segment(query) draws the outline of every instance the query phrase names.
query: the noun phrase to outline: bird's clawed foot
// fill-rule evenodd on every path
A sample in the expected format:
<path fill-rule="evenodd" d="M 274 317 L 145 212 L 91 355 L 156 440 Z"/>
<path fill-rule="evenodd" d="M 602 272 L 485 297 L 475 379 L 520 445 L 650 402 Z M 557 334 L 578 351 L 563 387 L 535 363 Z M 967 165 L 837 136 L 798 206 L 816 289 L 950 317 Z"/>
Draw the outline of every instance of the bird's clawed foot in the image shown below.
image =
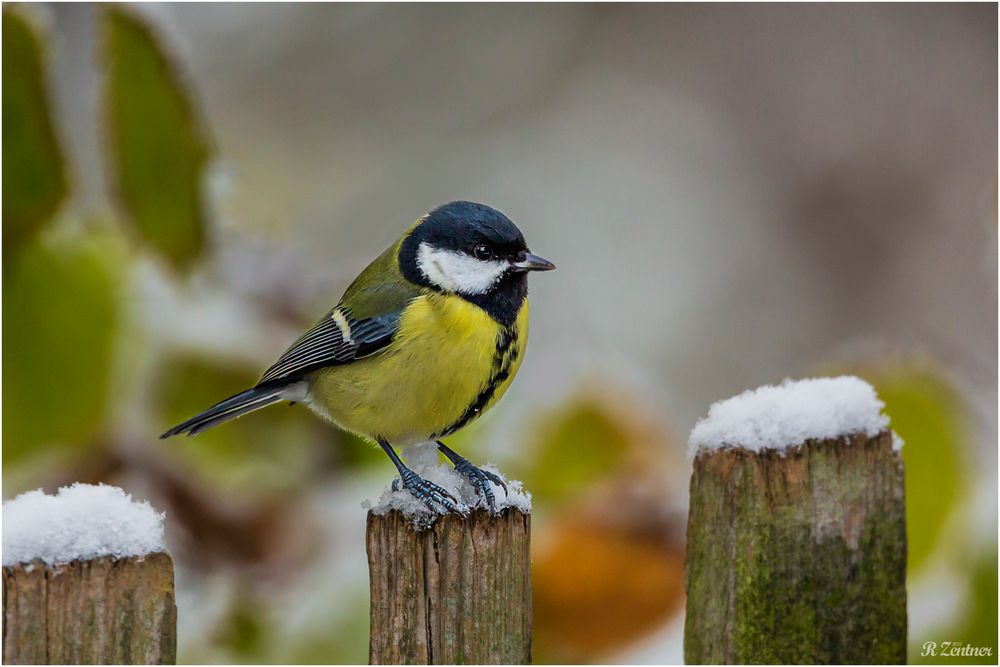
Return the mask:
<path fill-rule="evenodd" d="M 454 465 L 454 469 L 468 478 L 476 490 L 477 495 L 485 496 L 491 515 L 496 515 L 495 496 L 490 483 L 491 482 L 502 488 L 506 496 L 508 491 L 504 481 L 498 475 L 475 466 L 467 459 L 458 454 L 439 441 L 438 448 Z"/>
<path fill-rule="evenodd" d="M 436 503 L 444 507 L 449 511 L 464 516 L 468 513 L 459 503 L 458 499 L 442 487 L 419 476 L 411 470 L 404 468 L 401 472 L 401 477 L 394 480 L 392 486 L 394 491 L 405 489 L 418 499 L 423 501 L 432 511 L 437 511 L 433 503 Z"/>
<path fill-rule="evenodd" d="M 507 494 L 507 489 L 503 480 L 497 475 L 489 471 L 484 470 L 473 465 L 467 460 L 463 460 L 462 462 L 455 465 L 455 470 L 469 478 L 471 482 L 476 489 L 477 495 L 482 495 L 486 498 L 490 511 L 491 516 L 496 514 L 495 497 L 490 481 L 504 489 L 504 493 Z"/>

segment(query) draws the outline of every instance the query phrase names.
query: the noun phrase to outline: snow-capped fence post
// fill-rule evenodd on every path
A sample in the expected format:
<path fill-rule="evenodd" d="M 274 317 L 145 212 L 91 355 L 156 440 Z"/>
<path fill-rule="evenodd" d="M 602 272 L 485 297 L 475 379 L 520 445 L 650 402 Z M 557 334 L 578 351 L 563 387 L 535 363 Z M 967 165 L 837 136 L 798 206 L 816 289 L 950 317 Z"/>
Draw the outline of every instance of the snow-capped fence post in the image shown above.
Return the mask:
<path fill-rule="evenodd" d="M 48 496 L 39 491 L 25 494 L 3 506 L 3 661 L 8 664 L 174 664 L 176 660 L 176 614 L 172 560 L 163 547 L 163 515 L 157 513 L 146 503 L 136 503 L 118 488 L 77 484 L 60 490 L 58 496 Z"/>
<path fill-rule="evenodd" d="M 530 515 L 509 507 L 492 518 L 486 510 L 476 509 L 466 518 L 451 514 L 439 517 L 428 529 L 415 529 L 412 519 L 395 509 L 382 514 L 369 511 L 366 536 L 371 592 L 370 620 L 371 624 L 369 664 L 529 664 L 531 660 L 532 596 L 530 573 Z"/>
<path fill-rule="evenodd" d="M 718 664 L 905 663 L 907 631 L 905 575 L 906 549 L 903 464 L 898 441 L 889 430 L 873 388 L 856 378 L 842 377 L 765 387 L 713 406 L 709 414 L 692 432 L 690 446 L 693 457 L 685 575 L 687 602 L 684 648 L 686 662 Z"/>

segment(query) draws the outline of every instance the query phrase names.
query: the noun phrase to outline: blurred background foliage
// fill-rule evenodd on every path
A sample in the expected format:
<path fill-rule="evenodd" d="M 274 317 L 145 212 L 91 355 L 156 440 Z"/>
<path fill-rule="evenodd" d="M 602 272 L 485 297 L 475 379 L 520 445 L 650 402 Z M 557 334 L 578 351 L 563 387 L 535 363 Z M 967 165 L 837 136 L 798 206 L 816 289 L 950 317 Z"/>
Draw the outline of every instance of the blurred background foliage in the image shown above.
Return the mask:
<path fill-rule="evenodd" d="M 14 251 L 20 242 L 30 240 L 53 214 L 65 195 L 67 189 L 62 155 L 52 127 L 43 75 L 41 47 L 35 34 L 26 22 L 15 17 L 8 18 L 3 19 L 4 67 L 3 133 L 6 138 L 5 157 L 9 156 L 19 168 L 5 170 L 3 174 L 3 239 L 5 250 Z"/>
<path fill-rule="evenodd" d="M 3 497 L 78 480 L 119 484 L 168 512 L 168 538 L 178 566 L 181 660 L 201 662 L 366 662 L 368 615 L 362 500 L 376 497 L 393 473 L 381 453 L 294 407 L 264 410 L 192 440 L 159 441 L 163 429 L 246 385 L 419 213 L 450 198 L 482 199 L 507 211 L 560 270 L 533 283 L 533 333 L 528 362 L 501 408 L 450 443 L 479 461 L 493 460 L 534 493 L 535 656 L 539 662 L 678 662 L 681 654 L 687 432 L 712 401 L 788 376 L 853 372 L 874 383 L 906 448 L 912 659 L 928 639 L 997 647 L 996 7 L 368 6 L 5 5 L 3 12 Z"/>
<path fill-rule="evenodd" d="M 172 263 L 183 266 L 197 259 L 202 249 L 205 233 L 201 192 L 203 170 L 209 152 L 196 123 L 188 97 L 147 27 L 120 9 L 110 9 L 106 11 L 105 43 L 107 67 L 106 118 L 115 188 L 122 206 L 138 233 Z"/>

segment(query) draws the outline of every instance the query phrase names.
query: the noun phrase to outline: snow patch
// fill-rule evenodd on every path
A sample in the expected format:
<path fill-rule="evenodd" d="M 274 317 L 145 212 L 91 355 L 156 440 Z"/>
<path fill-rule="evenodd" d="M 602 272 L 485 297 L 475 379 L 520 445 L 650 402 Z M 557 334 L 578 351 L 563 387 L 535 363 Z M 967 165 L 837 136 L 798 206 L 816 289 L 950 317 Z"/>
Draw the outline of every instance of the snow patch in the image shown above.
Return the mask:
<path fill-rule="evenodd" d="M 25 493 L 2 505 L 2 563 L 7 566 L 39 559 L 50 565 L 107 556 L 119 558 L 164 551 L 164 514 L 156 512 L 147 501 L 137 502 L 121 489 L 113 486 L 76 483 L 60 489 L 54 497 L 37 490 Z"/>
<path fill-rule="evenodd" d="M 446 489 L 461 502 L 460 507 L 468 510 L 489 508 L 486 498 L 479 495 L 467 477 L 455 471 L 450 464 L 441 462 L 435 443 L 425 443 L 409 449 L 406 464 L 416 474 Z M 394 510 L 399 511 L 418 528 L 427 528 L 440 516 L 448 511 L 435 503 L 433 510 L 406 490 L 394 491 L 390 483 L 383 491 L 377 503 L 363 502 L 361 506 L 380 516 Z M 508 493 L 491 482 L 497 511 L 508 508 L 514 509 L 526 514 L 531 513 L 531 494 L 523 489 L 523 482 L 507 479 L 492 463 L 480 467 L 499 476 L 507 484 Z"/>
<path fill-rule="evenodd" d="M 888 428 L 889 418 L 881 413 L 884 405 L 870 384 L 854 376 L 841 376 L 833 378 L 819 378 L 794 381 L 787 379 L 779 386 L 766 385 L 712 405 L 707 416 L 698 422 L 690 434 L 688 449 L 689 458 L 693 459 L 699 452 L 728 448 L 740 448 L 752 451 L 773 450 L 781 452 L 812 439 L 831 439 L 862 433 L 871 437 Z M 898 452 L 903 444 L 901 438 L 893 436 L 893 448 Z"/>

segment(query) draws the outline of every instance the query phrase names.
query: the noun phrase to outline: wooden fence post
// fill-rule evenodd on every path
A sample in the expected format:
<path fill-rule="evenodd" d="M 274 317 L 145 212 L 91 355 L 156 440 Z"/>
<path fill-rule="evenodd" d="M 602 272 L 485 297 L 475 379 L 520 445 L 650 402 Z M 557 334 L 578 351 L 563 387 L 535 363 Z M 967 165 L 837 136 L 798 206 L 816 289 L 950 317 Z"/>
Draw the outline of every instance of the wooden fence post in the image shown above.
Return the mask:
<path fill-rule="evenodd" d="M 172 664 L 176 662 L 176 614 L 172 560 L 168 554 L 161 552 L 126 558 L 102 557 L 49 566 L 39 560 L 3 567 L 4 620 L 3 659 L 6 664 Z"/>
<path fill-rule="evenodd" d="M 870 437 L 863 434 L 813 441 L 783 450 L 732 447 L 698 452 L 691 480 L 686 567 L 687 609 L 684 646 L 687 663 L 905 663 L 907 633 L 905 580 L 906 554 L 903 463 L 888 430 Z"/>
<path fill-rule="evenodd" d="M 474 510 L 467 519 L 451 514 L 439 517 L 432 527 L 421 531 L 415 530 L 410 520 L 395 510 L 380 515 L 369 511 L 366 538 L 371 590 L 370 664 L 526 664 L 531 662 L 532 599 L 530 572 L 530 516 L 508 507 L 494 517 L 482 510 Z"/>

